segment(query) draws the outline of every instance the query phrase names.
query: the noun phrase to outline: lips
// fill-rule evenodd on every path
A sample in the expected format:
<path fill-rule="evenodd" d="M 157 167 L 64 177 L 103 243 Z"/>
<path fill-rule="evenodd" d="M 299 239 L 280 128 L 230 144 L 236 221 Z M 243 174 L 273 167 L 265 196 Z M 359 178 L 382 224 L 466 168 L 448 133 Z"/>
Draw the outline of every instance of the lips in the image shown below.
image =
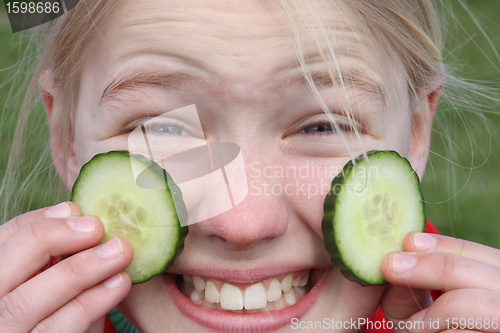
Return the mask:
<path fill-rule="evenodd" d="M 186 317 L 199 324 L 215 331 L 227 332 L 234 331 L 243 332 L 268 331 L 280 329 L 290 324 L 292 319 L 301 317 L 312 307 L 326 284 L 325 281 L 330 272 L 325 270 L 307 269 L 269 277 L 252 283 L 238 283 L 203 277 L 198 275 L 184 275 L 164 274 L 168 290 L 178 308 Z"/>

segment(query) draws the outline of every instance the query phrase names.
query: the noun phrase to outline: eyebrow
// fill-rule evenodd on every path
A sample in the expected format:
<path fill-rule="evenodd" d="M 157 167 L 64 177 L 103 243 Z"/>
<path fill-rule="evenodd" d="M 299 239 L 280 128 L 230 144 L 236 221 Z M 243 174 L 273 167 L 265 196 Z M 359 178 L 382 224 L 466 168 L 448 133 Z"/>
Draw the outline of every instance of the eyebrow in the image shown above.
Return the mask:
<path fill-rule="evenodd" d="M 100 100 L 100 104 L 104 104 L 120 92 L 146 85 L 157 86 L 161 88 L 171 88 L 178 89 L 182 84 L 189 83 L 197 86 L 208 87 L 209 85 L 202 78 L 182 72 L 165 73 L 161 71 L 152 71 L 149 69 L 131 69 L 130 68 L 122 71 L 107 85 L 103 92 Z M 386 94 L 384 86 L 382 82 L 365 70 L 357 68 L 347 68 L 341 73 L 335 73 L 332 78 L 327 71 L 314 71 L 309 74 L 314 84 L 319 88 L 326 88 L 334 86 L 341 87 L 350 87 L 363 92 L 367 95 L 385 103 Z M 308 81 L 302 72 L 286 77 L 275 85 L 275 89 L 284 89 L 296 86 L 304 87 L 309 85 Z"/>
<path fill-rule="evenodd" d="M 316 87 L 321 88 L 326 88 L 335 86 L 341 89 L 344 87 L 353 88 L 377 100 L 381 100 L 384 104 L 386 101 L 386 91 L 383 82 L 371 73 L 361 68 L 353 67 L 343 68 L 341 73 L 334 73 L 332 78 L 330 74 L 326 70 L 312 71 L 309 73 L 312 80 Z M 296 85 L 310 85 L 305 75 L 301 72 L 300 74 L 286 79 L 279 83 L 279 88 L 285 88 Z"/>
<path fill-rule="evenodd" d="M 145 85 L 158 86 L 162 88 L 168 87 L 177 89 L 182 83 L 188 83 L 202 85 L 206 85 L 206 82 L 200 78 L 183 72 L 179 72 L 165 73 L 161 71 L 154 71 L 142 69 L 126 69 L 119 73 L 106 87 L 103 92 L 100 100 L 100 104 L 103 104 L 110 99 L 122 91 L 133 89 Z"/>

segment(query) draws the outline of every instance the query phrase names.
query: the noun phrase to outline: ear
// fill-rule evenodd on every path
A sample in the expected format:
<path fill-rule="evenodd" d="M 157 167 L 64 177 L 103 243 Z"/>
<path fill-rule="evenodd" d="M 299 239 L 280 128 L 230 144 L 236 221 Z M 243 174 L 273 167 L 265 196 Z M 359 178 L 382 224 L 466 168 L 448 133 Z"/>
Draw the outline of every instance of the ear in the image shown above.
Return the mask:
<path fill-rule="evenodd" d="M 408 159 L 413 168 L 416 172 L 420 180 L 422 180 L 429 156 L 432 127 L 433 118 L 445 84 L 445 78 L 443 74 L 437 79 L 435 83 L 421 94 L 416 110 L 413 111 L 412 118 L 412 128 L 410 154 Z"/>
<path fill-rule="evenodd" d="M 54 84 L 53 76 L 51 70 L 44 70 L 40 76 L 38 83 L 40 92 L 45 108 L 48 119 L 50 135 L 51 152 L 54 164 L 59 175 L 70 192 L 72 186 L 78 175 L 78 163 L 74 152 L 72 131 L 66 128 L 62 122 L 63 117 L 63 97 L 61 92 Z"/>

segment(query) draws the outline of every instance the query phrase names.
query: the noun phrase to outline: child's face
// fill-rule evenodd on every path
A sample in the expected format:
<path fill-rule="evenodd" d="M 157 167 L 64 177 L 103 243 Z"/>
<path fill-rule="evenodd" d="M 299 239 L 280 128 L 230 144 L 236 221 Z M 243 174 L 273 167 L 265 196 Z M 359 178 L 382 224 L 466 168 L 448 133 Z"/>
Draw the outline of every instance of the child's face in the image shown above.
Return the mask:
<path fill-rule="evenodd" d="M 338 270 L 332 268 L 323 244 L 320 226 L 323 212 L 323 202 L 331 180 L 347 161 L 365 151 L 375 149 L 392 149 L 411 159 L 412 130 L 408 96 L 402 68 L 396 60 L 381 62 L 375 50 L 363 45 L 371 36 L 357 34 L 346 28 L 347 15 L 337 11 L 322 11 L 333 28 L 339 68 L 354 77 L 363 71 L 371 74 L 379 82 L 348 84 L 347 89 L 354 119 L 360 134 L 360 141 L 349 127 L 340 96 L 330 84 L 318 85 L 319 91 L 343 133 L 329 131 L 328 121 L 317 98 L 311 91 L 298 65 L 289 22 L 283 10 L 272 1 L 199 1 L 136 0 L 120 2 L 114 17 L 100 31 L 102 38 L 86 59 L 81 79 L 74 133 L 74 146 L 78 168 L 96 153 L 127 148 L 127 133 L 145 120 L 187 105 L 196 105 L 207 142 L 233 142 L 240 147 L 245 162 L 249 192 L 247 198 L 235 208 L 211 219 L 190 226 L 183 253 L 168 272 L 135 287 L 120 308 L 143 332 L 175 331 L 186 332 L 220 330 L 242 327 L 247 331 L 265 329 L 289 331 L 292 319 L 309 320 L 364 318 L 373 315 L 384 287 L 362 287 L 343 278 Z M 200 276 L 206 281 L 215 280 L 220 291 L 223 281 L 239 287 L 244 291 L 246 286 L 275 277 L 280 281 L 288 272 L 303 277 L 310 271 L 307 294 L 295 304 L 277 311 L 237 314 L 207 308 L 193 303 L 178 289 L 192 290 L 172 274 Z M 162 73 L 163 83 L 141 83 L 114 91 L 101 101 L 104 89 L 121 73 Z M 309 63 L 307 68 L 321 79 L 328 75 L 310 35 L 303 34 L 303 48 Z M 171 137 L 163 137 L 167 145 Z M 384 93 L 372 91 L 384 88 Z M 345 44 L 352 47 L 348 53 Z"/>

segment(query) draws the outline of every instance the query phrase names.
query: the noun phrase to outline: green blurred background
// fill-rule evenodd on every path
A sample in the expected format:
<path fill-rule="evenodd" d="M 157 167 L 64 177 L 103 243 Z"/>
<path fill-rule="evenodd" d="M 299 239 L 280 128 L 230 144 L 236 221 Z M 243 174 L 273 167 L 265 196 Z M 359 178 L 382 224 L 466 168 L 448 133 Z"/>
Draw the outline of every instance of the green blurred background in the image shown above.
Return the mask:
<path fill-rule="evenodd" d="M 484 119 L 473 110 L 464 110 L 458 113 L 454 110 L 438 108 L 431 147 L 431 158 L 422 184 L 426 205 L 426 214 L 442 233 L 478 242 L 500 248 L 500 146 L 499 142 L 500 118 L 500 103 L 490 107 L 491 112 Z M 500 50 L 500 0 L 468 0 L 468 4 L 472 12 L 480 22 L 481 28 L 477 26 L 469 13 L 461 8 L 457 2 L 451 2 L 457 21 L 450 25 L 447 48 L 449 52 L 444 59 L 460 76 L 472 80 L 484 80 L 491 86 L 500 87 L 500 60 L 495 50 Z M 20 34 L 12 34 L 3 2 L 0 6 L 0 99 L 2 107 L 0 115 L 0 178 L 4 175 L 16 120 L 16 111 L 20 106 L 19 99 L 6 97 L 12 93 L 11 86 L 13 77 L 30 79 L 29 75 L 21 72 L 13 75 L 17 62 L 21 57 L 25 43 L 20 41 Z M 25 211 L 56 203 L 65 197 L 58 196 L 48 180 L 50 168 L 50 164 L 47 160 L 42 166 L 43 171 L 32 178 L 27 178 L 31 188 L 25 196 L 18 198 Z M 43 111 L 32 120 L 33 129 L 37 129 L 33 140 L 28 141 L 28 148 L 33 158 L 32 163 L 36 164 L 47 140 L 48 134 Z M 22 96 L 23 92 L 16 89 L 13 92 Z M 490 37 L 485 38 L 482 29 Z"/>

